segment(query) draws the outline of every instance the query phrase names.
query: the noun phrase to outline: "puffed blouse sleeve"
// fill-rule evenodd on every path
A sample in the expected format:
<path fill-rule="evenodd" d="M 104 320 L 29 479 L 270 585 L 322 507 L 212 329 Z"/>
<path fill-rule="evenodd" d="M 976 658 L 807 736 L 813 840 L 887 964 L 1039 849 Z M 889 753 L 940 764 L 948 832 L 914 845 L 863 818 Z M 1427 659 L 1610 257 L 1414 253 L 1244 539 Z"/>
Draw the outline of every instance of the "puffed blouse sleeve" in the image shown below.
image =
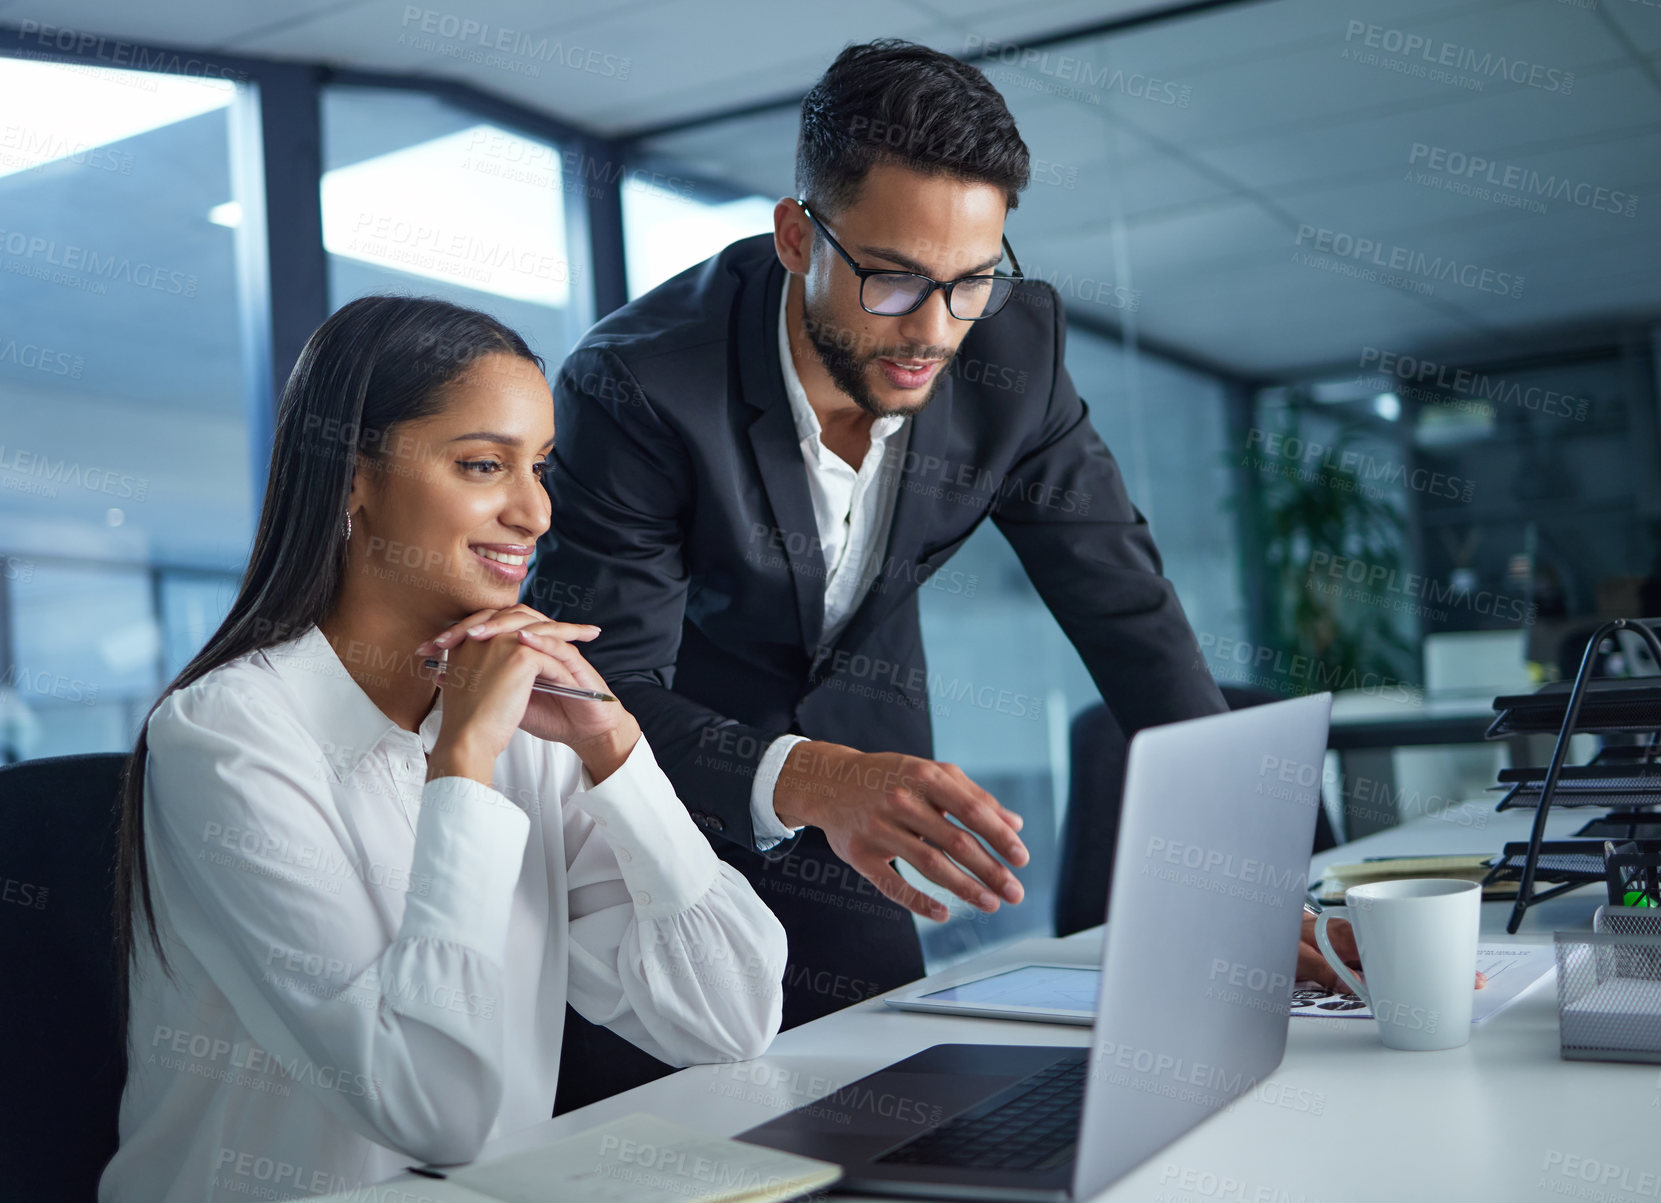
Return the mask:
<path fill-rule="evenodd" d="M 584 769 L 578 790 L 565 800 L 563 815 L 570 911 L 570 1002 L 582 1016 L 611 1030 L 673 1065 L 754 1058 L 764 1051 L 780 1027 L 787 938 L 782 926 L 738 871 L 717 858 L 641 736 L 623 765 L 596 786 Z"/>

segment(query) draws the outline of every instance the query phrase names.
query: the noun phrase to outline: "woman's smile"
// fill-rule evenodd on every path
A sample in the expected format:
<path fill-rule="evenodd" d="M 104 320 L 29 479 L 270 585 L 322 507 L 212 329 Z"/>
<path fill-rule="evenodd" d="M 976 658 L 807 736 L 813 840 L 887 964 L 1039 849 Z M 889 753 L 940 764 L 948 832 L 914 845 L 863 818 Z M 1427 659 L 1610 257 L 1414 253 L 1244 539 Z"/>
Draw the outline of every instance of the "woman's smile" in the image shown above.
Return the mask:
<path fill-rule="evenodd" d="M 528 562 L 535 547 L 521 544 L 471 544 L 470 550 L 476 559 L 497 579 L 507 582 L 521 582 L 528 573 Z"/>

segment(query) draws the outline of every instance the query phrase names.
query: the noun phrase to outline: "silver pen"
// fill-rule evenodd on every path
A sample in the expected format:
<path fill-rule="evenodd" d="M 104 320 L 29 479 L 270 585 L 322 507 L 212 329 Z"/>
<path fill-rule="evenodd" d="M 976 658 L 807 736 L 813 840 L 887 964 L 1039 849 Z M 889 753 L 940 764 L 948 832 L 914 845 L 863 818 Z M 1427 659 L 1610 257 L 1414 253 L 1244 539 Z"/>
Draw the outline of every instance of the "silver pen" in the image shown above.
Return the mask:
<path fill-rule="evenodd" d="M 539 678 L 532 683 L 533 690 L 564 696 L 607 702 L 617 702 L 617 698 L 609 693 L 550 682 Z M 425 658 L 424 665 L 427 669 L 435 671 L 446 666 L 446 661 L 436 658 Z"/>

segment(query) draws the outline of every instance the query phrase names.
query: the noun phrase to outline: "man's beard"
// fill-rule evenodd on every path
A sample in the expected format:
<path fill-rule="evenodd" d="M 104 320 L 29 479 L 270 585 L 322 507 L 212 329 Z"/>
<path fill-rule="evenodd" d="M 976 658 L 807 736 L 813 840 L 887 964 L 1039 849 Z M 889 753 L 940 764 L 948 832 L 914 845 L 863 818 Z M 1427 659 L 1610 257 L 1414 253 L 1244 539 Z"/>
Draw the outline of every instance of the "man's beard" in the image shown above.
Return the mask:
<path fill-rule="evenodd" d="M 855 333 L 832 323 L 808 307 L 804 296 L 804 330 L 832 381 L 865 412 L 875 418 L 918 414 L 930 404 L 945 381 L 955 350 L 911 344 L 882 348 L 863 356 L 842 344 L 849 340 L 837 336 Z M 868 369 L 877 359 L 883 357 L 901 362 L 940 359 L 940 364 L 918 403 L 905 406 L 885 406 L 870 388 Z"/>

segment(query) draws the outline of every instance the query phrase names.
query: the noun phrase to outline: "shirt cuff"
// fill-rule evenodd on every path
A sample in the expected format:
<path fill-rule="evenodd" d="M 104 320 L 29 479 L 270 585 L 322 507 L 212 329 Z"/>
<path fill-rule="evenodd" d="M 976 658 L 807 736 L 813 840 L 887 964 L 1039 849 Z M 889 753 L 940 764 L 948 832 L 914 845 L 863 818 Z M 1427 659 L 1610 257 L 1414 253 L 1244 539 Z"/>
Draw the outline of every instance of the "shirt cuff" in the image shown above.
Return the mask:
<path fill-rule="evenodd" d="M 408 892 L 400 937 L 423 937 L 458 943 L 482 952 L 500 965 L 503 959 L 512 900 L 521 871 L 530 824 L 529 815 L 499 792 L 466 776 L 444 776 L 424 783 L 411 869 L 411 881 L 426 887 Z"/>
<path fill-rule="evenodd" d="M 756 851 L 765 851 L 800 832 L 802 827 L 787 827 L 778 819 L 774 807 L 777 782 L 790 752 L 797 744 L 808 741 L 804 735 L 787 734 L 778 737 L 770 744 L 757 766 L 752 785 L 751 802 L 751 814 Z"/>
<path fill-rule="evenodd" d="M 592 817 L 613 851 L 638 912 L 645 920 L 675 916 L 699 901 L 717 878 L 720 862 L 658 764 L 643 734 L 621 766 L 596 786 L 584 766 L 581 775 L 581 790 L 568 800 Z"/>

